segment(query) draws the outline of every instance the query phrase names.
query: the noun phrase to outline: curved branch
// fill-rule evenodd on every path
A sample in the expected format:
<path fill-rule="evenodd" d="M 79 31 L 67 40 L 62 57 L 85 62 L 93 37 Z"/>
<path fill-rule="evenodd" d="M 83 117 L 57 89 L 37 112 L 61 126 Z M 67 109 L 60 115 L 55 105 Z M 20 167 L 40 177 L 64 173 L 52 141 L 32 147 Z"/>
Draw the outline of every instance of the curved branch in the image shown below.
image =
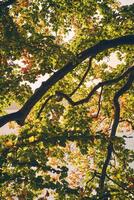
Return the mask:
<path fill-rule="evenodd" d="M 101 100 L 103 89 L 103 85 L 101 88 L 101 91 L 99 95 L 98 108 L 98 110 L 96 116 L 93 118 L 98 118 L 99 112 L 100 114 L 101 104 Z"/>
<path fill-rule="evenodd" d="M 93 58 L 92 56 L 90 59 L 89 57 L 89 64 L 87 69 L 80 82 L 76 88 L 75 88 L 73 92 L 69 94 L 70 97 L 78 90 L 84 81 L 91 67 L 91 63 Z M 42 106 L 37 115 L 37 118 L 41 116 L 40 115 L 43 110 L 49 101 L 51 99 L 55 96 L 53 95 L 52 95 L 48 97 L 42 105 Z M 59 99 L 62 100 L 62 97 Z"/>
<path fill-rule="evenodd" d="M 132 85 L 132 84 L 134 80 L 134 71 L 132 71 L 129 76 L 128 80 L 124 86 L 122 87 L 121 88 L 121 89 L 117 91 L 114 97 L 114 103 L 115 111 L 114 120 L 111 132 L 109 145 L 108 146 L 107 156 L 102 169 L 100 180 L 100 189 L 103 190 L 106 176 L 107 174 L 106 175 L 107 168 L 111 159 L 112 154 L 113 150 L 113 142 L 112 142 L 116 134 L 116 131 L 119 123 L 120 115 L 120 110 L 119 97 L 125 93 L 125 92 L 129 90 Z"/>
<path fill-rule="evenodd" d="M 54 95 L 50 95 L 52 96 L 49 96 L 46 100 L 42 105 L 42 106 L 37 115 L 37 118 L 39 118 L 41 114 L 41 113 L 49 101 L 50 100 L 54 97 Z"/>
<path fill-rule="evenodd" d="M 131 67 L 127 69 L 123 74 L 116 78 L 101 82 L 96 85 L 91 91 L 86 98 L 80 100 L 75 102 L 66 94 L 63 93 L 59 91 L 56 92 L 57 95 L 62 97 L 66 99 L 70 105 L 71 104 L 72 106 L 76 106 L 84 103 L 87 103 L 90 99 L 95 93 L 98 89 L 102 87 L 107 85 L 111 85 L 116 83 L 118 82 L 127 76 L 130 72 L 134 71 L 134 67 Z"/>
<path fill-rule="evenodd" d="M 114 48 L 120 45 L 133 45 L 134 43 L 134 35 L 126 35 L 128 36 L 124 36 L 117 38 L 109 40 L 105 40 L 101 41 L 95 45 L 83 51 L 77 55 L 75 61 L 74 60 L 74 59 L 66 64 L 65 66 L 56 72 L 46 81 L 42 83 L 42 84 L 35 92 L 27 101 L 22 108 L 18 111 L 17 116 L 13 114 L 3 116 L 0 119 L 0 127 L 4 125 L 10 121 L 16 121 L 19 125 L 23 125 L 27 116 L 35 105 L 44 95 L 50 88 L 60 80 L 64 78 L 65 74 L 66 75 L 74 69 L 76 68 L 76 66 L 89 57 L 95 56 L 99 53 L 105 50 L 112 48 Z"/>
<path fill-rule="evenodd" d="M 71 94 L 68 95 L 71 96 L 80 88 L 80 87 L 84 81 L 91 67 L 91 65 L 93 57 L 90 57 L 89 60 L 88 68 L 87 69 L 80 82 L 78 85 Z"/>
<path fill-rule="evenodd" d="M 134 126 L 133 122 L 128 119 L 120 119 L 119 123 L 126 122 L 131 125 L 131 126 L 134 131 Z"/>

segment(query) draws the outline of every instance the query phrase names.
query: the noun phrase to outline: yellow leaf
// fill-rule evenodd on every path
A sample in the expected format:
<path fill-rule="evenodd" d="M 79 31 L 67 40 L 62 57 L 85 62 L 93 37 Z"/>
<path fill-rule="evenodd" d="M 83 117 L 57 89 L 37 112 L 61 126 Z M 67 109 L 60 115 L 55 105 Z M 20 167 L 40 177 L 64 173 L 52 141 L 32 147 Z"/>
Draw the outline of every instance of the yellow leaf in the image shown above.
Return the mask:
<path fill-rule="evenodd" d="M 8 141 L 4 141 L 6 142 L 4 143 L 7 148 L 8 146 L 8 148 L 13 146 L 13 144 L 12 140 L 6 140 Z"/>
<path fill-rule="evenodd" d="M 31 143 L 35 141 L 35 137 L 33 136 L 32 135 L 29 139 L 30 144 Z"/>

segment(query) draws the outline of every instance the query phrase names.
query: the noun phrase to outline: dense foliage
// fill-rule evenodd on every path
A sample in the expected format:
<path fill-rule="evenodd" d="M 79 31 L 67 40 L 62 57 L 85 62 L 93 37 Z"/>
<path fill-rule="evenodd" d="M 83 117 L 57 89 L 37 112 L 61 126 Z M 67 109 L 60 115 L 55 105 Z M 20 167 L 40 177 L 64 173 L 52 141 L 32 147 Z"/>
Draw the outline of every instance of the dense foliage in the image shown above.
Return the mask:
<path fill-rule="evenodd" d="M 66 200 L 88 199 L 95 200 L 121 200 L 134 199 L 134 170 L 131 165 L 134 160 L 134 151 L 127 149 L 125 143 L 125 137 L 127 137 L 127 132 L 134 130 L 134 116 L 133 112 L 134 104 L 134 84 L 133 86 L 134 76 L 133 58 L 134 48 L 134 37 L 133 33 L 134 27 L 134 4 L 127 6 L 123 6 L 116 0 L 73 0 L 4 0 L 0 2 L 0 88 L 1 92 L 0 99 L 0 125 L 2 126 L 8 123 L 10 128 L 18 128 L 18 134 L 0 135 L 0 196 L 1 200 L 14 200 L 16 197 L 20 200 L 49 199 Z M 17 113 L 7 114 L 6 109 L 15 102 L 20 109 Z M 39 89 L 33 91 L 32 86 L 39 78 L 43 82 Z M 124 132 L 124 137 L 119 136 L 121 132 Z M 50 77 L 46 82 L 46 76 Z M 71 40 L 67 35 L 71 35 Z M 114 58 L 111 63 L 110 58 Z"/>

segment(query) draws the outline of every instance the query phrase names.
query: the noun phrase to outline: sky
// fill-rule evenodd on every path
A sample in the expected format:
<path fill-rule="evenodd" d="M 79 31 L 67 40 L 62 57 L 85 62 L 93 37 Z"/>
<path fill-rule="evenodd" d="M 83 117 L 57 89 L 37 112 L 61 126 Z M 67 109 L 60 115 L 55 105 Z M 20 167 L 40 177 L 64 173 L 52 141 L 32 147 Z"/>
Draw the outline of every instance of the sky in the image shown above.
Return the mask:
<path fill-rule="evenodd" d="M 122 5 L 129 5 L 134 3 L 134 0 L 118 0 L 120 1 Z"/>

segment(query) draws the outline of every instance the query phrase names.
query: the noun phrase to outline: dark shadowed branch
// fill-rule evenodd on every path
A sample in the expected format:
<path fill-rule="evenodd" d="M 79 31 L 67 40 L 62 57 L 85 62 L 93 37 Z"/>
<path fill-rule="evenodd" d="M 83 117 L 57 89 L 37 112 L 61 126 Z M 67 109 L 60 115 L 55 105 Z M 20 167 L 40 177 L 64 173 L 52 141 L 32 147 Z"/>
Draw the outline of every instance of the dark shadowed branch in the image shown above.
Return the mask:
<path fill-rule="evenodd" d="M 31 110 L 40 99 L 45 95 L 48 90 L 60 80 L 64 78 L 65 74 L 66 75 L 78 66 L 78 64 L 79 64 L 89 57 L 93 57 L 97 55 L 99 53 L 111 48 L 114 48 L 120 45 L 133 45 L 134 43 L 134 35 L 126 35 L 128 36 L 124 36 L 117 38 L 109 40 L 105 40 L 101 41 L 95 45 L 83 51 L 76 56 L 76 59 L 74 59 L 69 62 L 62 68 L 56 72 L 46 81 L 42 83 L 42 84 L 35 92 L 27 101 L 19 111 L 15 113 L 10 114 L 0 117 L 0 127 L 11 121 L 16 121 L 20 126 L 24 125 L 25 120 Z M 102 85 L 104 84 L 100 84 L 97 88 L 104 86 Z M 93 90 L 93 94 L 96 90 L 96 87 L 94 92 Z M 112 82 L 111 80 L 111 82 L 110 85 Z"/>
<path fill-rule="evenodd" d="M 91 67 L 91 65 L 93 57 L 90 57 L 89 60 L 88 68 L 87 69 L 80 82 L 76 88 L 75 88 L 73 92 L 69 94 L 70 97 L 78 90 L 83 83 Z"/>
<path fill-rule="evenodd" d="M 128 192 L 129 193 L 134 195 L 134 192 L 131 192 L 129 188 L 130 187 L 126 187 L 125 188 L 124 183 L 119 183 L 118 181 L 111 178 L 107 175 L 106 176 L 107 178 L 119 187 Z"/>
<path fill-rule="evenodd" d="M 57 96 L 60 96 L 66 99 L 70 105 L 71 104 L 73 106 L 75 106 L 89 102 L 90 99 L 95 93 L 99 88 L 110 85 L 117 83 L 126 77 L 130 72 L 134 71 L 134 67 L 131 67 L 127 69 L 123 74 L 116 78 L 101 82 L 96 85 L 91 91 L 88 95 L 87 97 L 75 102 L 66 94 L 62 93 L 64 92 L 58 91 L 56 92 Z"/>
<path fill-rule="evenodd" d="M 47 104 L 54 96 L 55 95 L 51 95 L 51 97 L 50 95 L 42 105 L 40 110 L 39 111 L 37 115 L 37 118 L 39 118 L 41 114 L 41 113 Z"/>
<path fill-rule="evenodd" d="M 93 57 L 89 58 L 89 62 L 88 67 L 80 82 L 77 87 L 73 90 L 73 92 L 69 94 L 70 97 L 78 90 L 84 81 L 91 67 L 91 63 L 93 58 L 91 58 Z M 40 110 L 39 111 L 38 116 L 37 114 L 37 118 L 41 116 L 40 115 L 43 110 L 49 101 L 51 99 L 55 96 L 53 95 L 52 95 L 48 97 L 42 105 Z M 61 101 L 62 99 L 62 97 L 58 99 Z"/>
<path fill-rule="evenodd" d="M 134 123 L 128 119 L 120 119 L 119 123 L 126 122 L 131 125 L 131 126 L 134 131 Z"/>
<path fill-rule="evenodd" d="M 113 145 L 112 140 L 115 136 L 117 128 L 119 123 L 120 115 L 120 105 L 118 101 L 120 96 L 126 92 L 131 86 L 133 82 L 134 78 L 134 67 L 132 67 L 127 70 L 120 76 L 114 79 L 108 80 L 100 83 L 95 86 L 86 98 L 83 99 L 76 102 L 75 102 L 67 95 L 61 92 L 57 92 L 57 95 L 64 97 L 72 106 L 75 106 L 88 102 L 93 95 L 95 94 L 96 90 L 100 88 L 101 87 L 108 85 L 114 84 L 118 82 L 123 79 L 129 75 L 129 77 L 127 83 L 118 91 L 116 93 L 114 97 L 114 103 L 115 111 L 115 115 L 113 124 L 110 137 L 110 141 L 108 147 L 107 156 L 104 164 L 102 169 L 102 173 L 100 179 L 100 189 L 102 190 L 104 187 L 105 180 L 107 168 L 111 159 L 111 157 L 113 149 Z"/>
<path fill-rule="evenodd" d="M 101 98 L 103 90 L 103 85 L 101 88 L 101 91 L 99 95 L 98 108 L 98 110 L 96 116 L 93 118 L 98 118 L 100 112 L 101 106 Z"/>
<path fill-rule="evenodd" d="M 119 123 L 120 115 L 120 110 L 119 97 L 125 93 L 125 92 L 129 90 L 132 85 L 132 84 L 134 80 L 134 72 L 133 70 L 130 74 L 128 79 L 125 85 L 115 93 L 114 100 L 113 99 L 115 111 L 114 120 L 112 127 L 110 138 L 109 144 L 108 147 L 106 159 L 103 166 L 100 179 L 100 189 L 102 190 L 104 189 L 104 185 L 106 176 L 107 168 L 111 159 L 112 154 L 113 150 L 113 140 L 116 134 L 116 131 Z"/>

